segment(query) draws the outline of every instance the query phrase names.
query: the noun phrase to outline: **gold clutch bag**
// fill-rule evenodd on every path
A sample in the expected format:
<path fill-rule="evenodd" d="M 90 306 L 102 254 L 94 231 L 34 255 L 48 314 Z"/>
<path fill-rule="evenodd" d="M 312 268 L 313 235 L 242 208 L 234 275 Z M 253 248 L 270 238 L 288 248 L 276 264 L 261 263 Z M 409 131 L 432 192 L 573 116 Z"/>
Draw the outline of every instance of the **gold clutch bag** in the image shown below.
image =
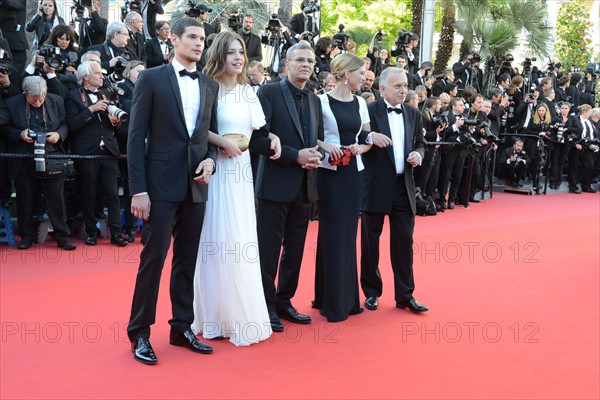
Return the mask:
<path fill-rule="evenodd" d="M 239 149 L 243 152 L 247 150 L 249 146 L 249 141 L 247 137 L 245 135 L 237 133 L 227 133 L 229 134 L 224 134 L 223 137 L 227 138 L 227 139 L 232 141 L 237 145 Z"/>

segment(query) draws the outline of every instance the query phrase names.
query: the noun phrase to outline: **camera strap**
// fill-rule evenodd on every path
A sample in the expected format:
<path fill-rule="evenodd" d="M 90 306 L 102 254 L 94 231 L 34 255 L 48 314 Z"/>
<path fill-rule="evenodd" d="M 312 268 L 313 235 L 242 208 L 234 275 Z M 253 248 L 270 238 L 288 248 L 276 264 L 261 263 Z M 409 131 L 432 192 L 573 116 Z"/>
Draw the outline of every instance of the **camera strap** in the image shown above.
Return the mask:
<path fill-rule="evenodd" d="M 31 131 L 30 126 L 31 108 L 29 103 L 27 101 L 26 103 L 25 114 L 27 122 L 27 126 L 29 132 L 30 129 Z M 42 107 L 42 120 L 45 132 L 48 132 L 45 104 L 42 104 L 41 109 Z M 34 112 L 34 117 L 36 117 L 36 119 L 39 119 L 37 115 Z"/>

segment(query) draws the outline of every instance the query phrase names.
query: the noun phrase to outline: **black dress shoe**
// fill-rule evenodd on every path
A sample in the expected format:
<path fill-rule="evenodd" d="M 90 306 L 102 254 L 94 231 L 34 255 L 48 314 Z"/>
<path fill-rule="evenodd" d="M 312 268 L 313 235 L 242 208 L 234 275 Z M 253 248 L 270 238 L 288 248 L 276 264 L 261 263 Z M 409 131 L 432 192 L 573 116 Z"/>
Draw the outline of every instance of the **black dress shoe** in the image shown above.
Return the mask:
<path fill-rule="evenodd" d="M 131 344 L 132 348 L 132 352 L 135 360 L 145 364 L 152 365 L 157 364 L 157 358 L 149 341 L 149 339 L 143 338 L 139 338 Z"/>
<path fill-rule="evenodd" d="M 136 232 L 129 231 L 131 232 L 127 232 L 125 236 L 125 240 L 129 243 L 131 243 L 135 242 Z"/>
<path fill-rule="evenodd" d="M 172 345 L 185 347 L 194 352 L 205 354 L 211 354 L 213 351 L 212 347 L 209 346 L 198 339 L 190 329 L 186 331 L 181 333 L 171 333 L 169 343 Z"/>
<path fill-rule="evenodd" d="M 271 327 L 274 332 L 283 332 L 284 326 L 277 315 L 276 312 L 272 311 L 270 313 L 269 311 L 269 316 Z"/>
<path fill-rule="evenodd" d="M 596 190 L 595 190 L 591 188 L 583 188 L 583 190 L 582 191 L 586 193 L 596 193 Z"/>
<path fill-rule="evenodd" d="M 449 201 L 448 204 L 447 208 L 450 210 L 452 210 L 455 208 L 455 204 L 454 201 Z"/>
<path fill-rule="evenodd" d="M 76 243 L 75 245 L 71 240 L 67 240 L 59 242 L 57 244 L 58 247 L 68 251 L 75 250 L 77 247 Z"/>
<path fill-rule="evenodd" d="M 477 200 L 473 198 L 469 200 L 469 202 L 476 203 L 480 203 L 480 200 Z"/>
<path fill-rule="evenodd" d="M 18 249 L 21 250 L 29 249 L 32 245 L 33 244 L 33 240 L 29 238 L 23 238 L 17 246 Z"/>
<path fill-rule="evenodd" d="M 306 315 L 300 314 L 293 306 L 289 306 L 289 307 L 277 310 L 277 315 L 281 318 L 297 324 L 311 324 L 311 317 Z"/>
<path fill-rule="evenodd" d="M 413 312 L 415 313 L 419 313 L 428 311 L 428 307 L 425 306 L 417 301 L 413 298 L 408 301 L 402 302 L 396 302 L 396 307 L 403 309 L 408 309 Z"/>
<path fill-rule="evenodd" d="M 120 247 L 127 246 L 128 242 L 127 240 L 123 238 L 120 234 L 115 234 L 111 235 L 111 244 L 115 245 Z"/>
<path fill-rule="evenodd" d="M 376 296 L 370 296 L 368 297 L 367 297 L 364 304 L 367 309 L 372 310 L 377 310 L 378 306 L 378 297 Z"/>
<path fill-rule="evenodd" d="M 85 240 L 85 244 L 91 246 L 95 246 L 97 243 L 97 239 L 95 235 L 88 235 Z"/>
<path fill-rule="evenodd" d="M 582 193 L 581 189 L 577 188 L 573 189 L 569 189 L 569 193 L 580 194 Z"/>

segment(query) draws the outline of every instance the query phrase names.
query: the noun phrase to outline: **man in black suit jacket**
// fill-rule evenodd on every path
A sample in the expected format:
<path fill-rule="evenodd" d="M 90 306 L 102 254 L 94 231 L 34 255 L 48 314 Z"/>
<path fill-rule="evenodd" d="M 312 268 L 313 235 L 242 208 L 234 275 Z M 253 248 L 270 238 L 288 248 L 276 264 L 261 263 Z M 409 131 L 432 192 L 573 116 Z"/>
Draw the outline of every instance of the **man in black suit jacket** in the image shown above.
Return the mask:
<path fill-rule="evenodd" d="M 127 48 L 133 59 L 145 61 L 146 57 L 144 46 L 146 40 L 143 31 L 143 23 L 142 16 L 138 13 L 134 11 L 128 13 L 125 19 L 125 23 L 129 32 L 129 39 L 127 44 Z"/>
<path fill-rule="evenodd" d="M 165 13 L 162 6 L 160 0 L 141 0 L 141 14 L 143 18 L 143 23 L 144 27 L 143 29 L 145 33 L 145 38 L 148 39 L 155 37 L 156 34 L 153 28 L 156 22 L 156 15 L 161 15 Z"/>
<path fill-rule="evenodd" d="M 120 62 L 136 59 L 134 54 L 130 54 L 127 45 L 129 38 L 129 31 L 124 23 L 118 22 L 113 22 L 108 25 L 107 30 L 106 39 L 102 44 L 90 46 L 87 51 L 97 51 L 100 53 L 101 61 L 101 67 L 110 73 L 114 71 L 115 65 Z"/>
<path fill-rule="evenodd" d="M 145 42 L 146 67 L 150 68 L 168 63 L 168 56 L 173 47 L 169 39 L 170 33 L 170 24 L 166 21 L 157 21 L 155 25 L 156 35 L 155 37 Z"/>
<path fill-rule="evenodd" d="M 262 55 L 261 38 L 257 35 L 251 32 L 252 30 L 254 19 L 252 14 L 245 14 L 243 18 L 243 22 L 242 29 L 238 32 L 245 42 L 246 46 L 247 56 L 250 62 L 255 61 L 262 61 Z"/>
<path fill-rule="evenodd" d="M 114 127 L 120 121 L 116 118 L 107 114 L 108 96 L 100 89 L 103 84 L 103 76 L 101 66 L 94 62 L 88 61 L 79 65 L 77 72 L 78 85 L 69 91 L 66 102 L 67 122 L 70 133 L 71 146 L 73 154 L 116 156 L 120 155 L 117 141 L 114 135 Z M 121 213 L 118 194 L 118 186 L 117 182 L 118 170 L 117 159 L 106 159 L 83 160 L 78 161 L 76 165 L 81 185 L 81 204 L 87 235 L 85 243 L 92 246 L 97 244 L 97 233 L 95 213 L 96 193 L 99 184 L 102 189 L 108 210 L 108 223 L 111 235 L 111 243 L 121 247 L 127 245 L 127 241 L 122 238 L 120 225 Z"/>
<path fill-rule="evenodd" d="M 45 141 L 46 154 L 63 153 L 62 144 L 68 135 L 63 99 L 58 96 L 47 93 L 46 83 L 43 78 L 35 76 L 24 78 L 23 85 L 23 94 L 7 98 L 6 107 L 10 113 L 10 120 L 2 128 L 2 135 L 9 145 L 8 152 L 34 154 L 34 139 L 28 135 L 35 132 L 43 132 L 47 134 Z M 69 229 L 66 222 L 66 214 L 64 198 L 64 173 L 48 179 L 41 179 L 34 177 L 32 159 L 12 159 L 8 167 L 9 176 L 14 179 L 17 192 L 17 214 L 19 225 L 21 229 L 21 241 L 18 245 L 18 249 L 24 250 L 31 246 L 37 234 L 36 224 L 33 219 L 34 204 L 44 194 L 49 218 L 53 227 L 53 236 L 61 248 L 68 250 L 73 250 L 77 247 L 71 242 Z"/>
<path fill-rule="evenodd" d="M 376 101 L 381 97 L 380 92 L 376 89 L 372 87 L 375 82 L 375 75 L 373 71 L 367 70 L 365 72 L 363 81 L 361 85 L 360 89 L 357 94 L 361 95 L 364 93 L 372 93 Z"/>
<path fill-rule="evenodd" d="M 377 102 L 367 104 L 372 131 L 366 142 L 375 145 L 364 156 L 362 220 L 361 227 L 361 286 L 366 298 L 365 307 L 371 310 L 378 309 L 378 299 L 382 293 L 382 282 L 379 270 L 379 241 L 383 227 L 385 215 L 389 215 L 390 225 L 390 248 L 393 273 L 396 307 L 409 309 L 416 313 L 427 311 L 427 307 L 417 302 L 413 295 L 414 288 L 412 244 L 416 209 L 415 188 L 413 168 L 419 166 L 424 156 L 424 143 L 421 117 L 418 110 L 404 103 L 408 87 L 406 72 L 398 68 L 391 67 L 384 70 L 380 76 L 380 89 L 382 96 Z"/>
<path fill-rule="evenodd" d="M 279 83 L 261 86 L 257 93 L 268 123 L 252 136 L 250 148 L 261 154 L 256 180 L 257 212 L 257 228 L 263 287 L 273 331 L 283 331 L 283 326 L 279 317 L 297 323 L 306 324 L 311 322 L 311 317 L 298 313 L 290 301 L 296 292 L 312 202 L 317 201 L 316 172 L 323 154 L 317 152 L 317 140 L 324 139 L 321 103 L 316 95 L 304 88 L 311 76 L 315 63 L 314 51 L 305 40 L 289 48 L 287 55 L 288 76 Z M 270 131 L 280 137 L 282 149 L 281 158 L 272 161 L 268 156 L 273 155 L 267 135 Z M 279 275 L 277 289 L 274 285 L 279 265 Z M 283 255 L 280 260 L 281 244 L 283 243 Z"/>
<path fill-rule="evenodd" d="M 80 41 L 80 55 L 84 54 L 90 46 L 100 44 L 105 40 L 106 32 L 108 24 L 108 20 L 100 16 L 101 7 L 100 0 L 93 0 L 90 12 L 89 17 L 82 26 L 83 34 Z"/>
<path fill-rule="evenodd" d="M 462 60 L 453 64 L 452 69 L 454 73 L 455 80 L 453 81 L 458 84 L 459 90 L 463 90 L 465 86 L 470 84 L 471 80 L 470 80 L 473 73 L 471 67 L 471 63 L 473 56 L 472 54 L 467 54 L 469 55 L 464 56 Z"/>
<path fill-rule="evenodd" d="M 207 184 L 214 170 L 218 150 L 208 143 L 208 131 L 218 132 L 216 115 L 219 84 L 195 70 L 204 46 L 205 35 L 201 22 L 185 17 L 174 22 L 171 38 L 175 51 L 173 63 L 141 72 L 134 90 L 127 145 L 130 188 L 133 195 L 131 210 L 133 215 L 146 221 L 144 228 L 145 245 L 141 253 L 128 329 L 128 333 L 135 359 L 145 364 L 154 364 L 158 361 L 149 341 L 150 326 L 154 324 L 161 272 L 173 236 L 173 255 L 170 286 L 172 310 L 170 344 L 185 347 L 195 352 L 210 354 L 213 349 L 197 339 L 190 327 L 194 319 L 193 304 L 194 299 L 193 282 L 208 189 Z"/>
<path fill-rule="evenodd" d="M 302 40 L 304 33 L 308 32 L 312 33 L 314 37 L 318 36 L 319 32 L 316 20 L 312 14 L 312 12 L 305 12 L 310 10 L 308 4 L 308 0 L 303 0 L 301 3 L 301 12 L 292 16 L 290 23 L 291 37 L 297 41 Z"/>
<path fill-rule="evenodd" d="M 29 47 L 25 32 L 26 8 L 26 0 L 3 0 L 2 5 L 2 10 L 0 20 L 0 30 L 2 35 L 9 43 L 13 62 L 20 73 L 25 67 L 27 60 L 27 50 Z"/>

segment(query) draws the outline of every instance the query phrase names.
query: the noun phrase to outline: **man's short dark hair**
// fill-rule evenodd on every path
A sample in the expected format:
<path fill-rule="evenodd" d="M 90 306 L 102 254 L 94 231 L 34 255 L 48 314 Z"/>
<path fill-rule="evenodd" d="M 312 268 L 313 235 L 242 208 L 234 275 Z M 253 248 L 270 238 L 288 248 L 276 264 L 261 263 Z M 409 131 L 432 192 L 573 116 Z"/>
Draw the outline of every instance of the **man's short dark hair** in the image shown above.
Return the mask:
<path fill-rule="evenodd" d="M 511 79 L 509 74 L 501 74 L 498 78 L 498 83 L 504 82 Z"/>
<path fill-rule="evenodd" d="M 191 26 L 194 27 L 199 27 L 204 29 L 203 23 L 193 18 L 184 17 L 175 21 L 175 22 L 171 28 L 171 33 L 178 37 L 182 36 L 186 28 Z"/>
<path fill-rule="evenodd" d="M 433 96 L 426 99 L 424 105 L 425 108 L 428 109 L 432 108 L 439 100 L 439 98 L 435 96 Z"/>
<path fill-rule="evenodd" d="M 503 93 L 502 89 L 498 88 L 493 88 L 489 91 L 488 96 L 491 99 L 493 99 L 494 97 L 501 96 Z"/>
<path fill-rule="evenodd" d="M 450 92 L 454 90 L 458 85 L 454 83 L 450 82 L 444 86 L 444 92 L 450 94 Z"/>
<path fill-rule="evenodd" d="M 169 24 L 169 22 L 165 20 L 159 20 L 158 22 L 157 20 L 154 26 L 154 29 L 157 30 L 161 29 L 164 24 Z"/>
<path fill-rule="evenodd" d="M 464 103 L 464 99 L 460 97 L 452 97 L 449 103 L 450 108 L 453 108 L 456 103 L 460 102 Z"/>

